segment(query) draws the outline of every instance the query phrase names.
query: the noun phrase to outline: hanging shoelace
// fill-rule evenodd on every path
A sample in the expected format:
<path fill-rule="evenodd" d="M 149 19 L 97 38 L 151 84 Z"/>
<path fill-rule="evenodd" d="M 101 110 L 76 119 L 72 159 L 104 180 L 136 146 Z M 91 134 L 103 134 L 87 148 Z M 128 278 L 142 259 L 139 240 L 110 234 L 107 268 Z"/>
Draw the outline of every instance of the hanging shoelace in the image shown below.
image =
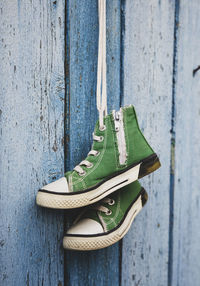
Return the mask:
<path fill-rule="evenodd" d="M 106 71 L 106 0 L 100 0 L 98 1 L 99 9 L 99 33 L 98 54 L 98 58 L 97 79 L 97 89 L 96 93 L 97 99 L 97 108 L 99 112 L 99 121 L 100 129 L 104 131 L 104 126 L 103 119 L 107 114 L 107 92 Z"/>
<path fill-rule="evenodd" d="M 98 55 L 97 78 L 97 88 L 96 93 L 97 107 L 99 114 L 99 128 L 102 132 L 106 128 L 103 120 L 107 113 L 107 93 L 106 70 L 106 0 L 98 0 L 98 8 L 99 26 L 99 30 L 98 51 Z M 85 175 L 85 171 L 81 168 L 81 165 L 88 167 L 86 168 L 90 168 L 94 165 L 92 163 L 86 160 L 83 160 L 79 165 L 74 168 L 75 171 L 81 176 Z M 102 136 L 98 136 L 93 134 L 93 140 L 99 142 L 103 141 L 103 137 Z M 99 152 L 95 150 L 91 150 L 88 154 L 88 156 L 90 155 L 95 156 L 99 155 Z"/>

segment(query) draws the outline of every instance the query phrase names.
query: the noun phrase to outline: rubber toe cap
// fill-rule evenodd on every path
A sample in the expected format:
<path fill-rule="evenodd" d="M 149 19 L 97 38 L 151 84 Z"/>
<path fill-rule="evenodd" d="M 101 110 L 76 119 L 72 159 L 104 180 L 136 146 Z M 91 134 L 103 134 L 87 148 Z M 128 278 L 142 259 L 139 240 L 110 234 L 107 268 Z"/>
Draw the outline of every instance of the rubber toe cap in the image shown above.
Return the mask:
<path fill-rule="evenodd" d="M 67 234 L 82 235 L 87 235 L 103 233 L 104 231 L 102 226 L 101 225 L 101 224 L 94 220 L 87 218 L 81 220 L 74 225 L 71 226 L 67 232 Z"/>
<path fill-rule="evenodd" d="M 69 192 L 69 189 L 67 179 L 64 177 L 63 177 L 58 180 L 42 187 L 41 190 L 44 190 L 50 192 L 64 193 Z"/>

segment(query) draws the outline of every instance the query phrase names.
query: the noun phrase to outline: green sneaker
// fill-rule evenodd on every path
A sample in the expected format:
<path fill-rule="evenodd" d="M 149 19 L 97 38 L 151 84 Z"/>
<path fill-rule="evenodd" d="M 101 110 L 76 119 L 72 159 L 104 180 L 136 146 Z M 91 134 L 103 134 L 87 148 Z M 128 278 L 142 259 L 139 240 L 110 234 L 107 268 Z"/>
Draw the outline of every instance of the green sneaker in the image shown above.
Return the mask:
<path fill-rule="evenodd" d="M 69 229 L 65 235 L 63 241 L 63 247 L 67 249 L 80 250 L 93 250 L 107 247 L 117 242 L 125 236 L 131 226 L 134 219 L 146 202 L 148 197 L 146 191 L 141 187 L 140 183 L 136 181 L 111 194 L 110 196 L 103 199 L 99 202 L 93 205 L 83 208 L 83 210 Z"/>
<path fill-rule="evenodd" d="M 135 111 L 133 105 L 119 109 L 121 110 L 117 112 L 113 111 L 112 113 L 104 117 L 103 127 L 99 128 L 99 121 L 97 121 L 93 137 L 94 140 L 92 149 L 88 154 L 87 158 L 83 161 L 71 171 L 67 172 L 64 177 L 52 183 L 45 186 L 38 191 L 36 200 L 37 204 L 44 207 L 65 209 L 82 207 L 96 202 L 107 196 L 118 189 L 133 182 L 138 179 L 154 171 L 160 167 L 159 159 L 144 137 L 139 127 Z"/>

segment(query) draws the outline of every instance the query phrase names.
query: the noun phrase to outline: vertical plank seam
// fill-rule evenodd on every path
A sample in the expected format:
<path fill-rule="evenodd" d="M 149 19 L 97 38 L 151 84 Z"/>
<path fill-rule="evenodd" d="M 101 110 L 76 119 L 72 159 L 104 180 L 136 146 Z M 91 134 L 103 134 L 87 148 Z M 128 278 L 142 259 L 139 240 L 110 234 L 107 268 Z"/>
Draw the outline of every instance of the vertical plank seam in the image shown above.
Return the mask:
<path fill-rule="evenodd" d="M 122 106 L 124 101 L 124 43 L 125 25 L 125 1 L 127 0 L 120 0 L 120 28 L 121 26 L 120 35 L 120 106 Z"/>
<path fill-rule="evenodd" d="M 65 82 L 65 90 L 64 109 L 64 169 L 65 173 L 69 168 L 70 164 L 70 110 L 70 35 L 69 37 L 70 30 L 69 9 L 69 1 L 65 0 L 65 15 L 64 36 L 64 46 L 65 44 L 64 51 L 64 70 L 65 74 L 64 78 Z M 63 268 L 64 274 L 63 272 L 64 280 L 64 285 L 68 284 L 68 280 L 67 263 L 67 253 L 68 252 L 64 251 L 64 263 Z M 63 229 L 66 230 L 67 220 L 66 215 L 64 215 L 64 222 L 63 220 L 64 225 Z"/>
<path fill-rule="evenodd" d="M 125 0 L 120 0 L 120 97 L 119 99 L 120 107 L 123 105 L 124 101 L 124 43 L 125 25 Z M 119 286 L 123 285 L 122 284 L 122 258 L 123 252 L 122 254 L 123 245 L 123 241 L 122 239 L 119 243 L 119 282 Z"/>
<path fill-rule="evenodd" d="M 70 34 L 70 30 L 69 9 L 69 1 L 65 0 L 65 59 L 64 63 L 65 67 L 64 66 L 65 72 L 65 101 L 64 128 L 64 151 L 65 158 L 64 156 L 65 164 L 65 172 L 69 169 L 70 165 L 70 155 L 69 157 L 70 151 L 70 143 L 69 145 L 70 139 Z"/>
<path fill-rule="evenodd" d="M 169 202 L 170 202 L 169 207 L 169 236 L 168 259 L 168 286 L 170 286 L 172 282 L 173 274 L 173 239 L 174 217 L 174 191 L 175 169 L 175 145 L 176 141 L 175 124 L 176 117 L 175 112 L 176 104 L 175 99 L 176 101 L 176 89 L 177 67 L 177 48 L 178 34 L 179 16 L 179 12 L 180 0 L 176 0 L 175 2 L 174 21 L 174 35 L 173 58 L 173 63 L 172 86 L 172 99 L 171 122 L 171 149 L 170 172 L 170 181 Z"/>

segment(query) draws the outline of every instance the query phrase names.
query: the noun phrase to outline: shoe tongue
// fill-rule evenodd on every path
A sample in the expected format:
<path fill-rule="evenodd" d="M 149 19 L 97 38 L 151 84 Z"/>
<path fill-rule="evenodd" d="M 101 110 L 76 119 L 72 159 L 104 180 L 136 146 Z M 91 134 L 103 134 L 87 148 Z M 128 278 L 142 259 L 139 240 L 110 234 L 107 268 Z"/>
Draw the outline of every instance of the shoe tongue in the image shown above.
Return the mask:
<path fill-rule="evenodd" d="M 94 220 L 99 223 L 101 224 L 101 222 L 99 218 L 96 210 L 92 209 L 88 209 L 81 217 L 81 219 L 89 218 L 90 219 Z"/>

